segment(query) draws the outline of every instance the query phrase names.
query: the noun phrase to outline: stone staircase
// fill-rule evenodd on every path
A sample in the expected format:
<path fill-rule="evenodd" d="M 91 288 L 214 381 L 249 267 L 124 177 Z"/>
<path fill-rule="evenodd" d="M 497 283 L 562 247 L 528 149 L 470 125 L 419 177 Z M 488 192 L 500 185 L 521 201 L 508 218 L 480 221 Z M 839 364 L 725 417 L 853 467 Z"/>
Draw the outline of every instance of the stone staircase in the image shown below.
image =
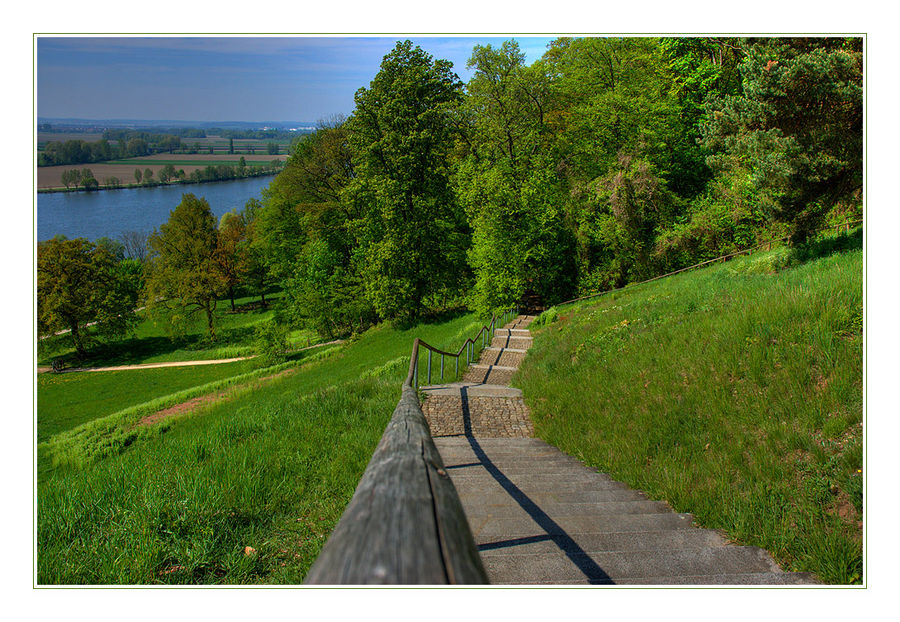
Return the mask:
<path fill-rule="evenodd" d="M 694 527 L 691 514 L 674 513 L 666 503 L 655 501 L 536 438 L 521 391 L 508 385 L 532 341 L 527 327 L 534 317 L 520 316 L 494 333 L 490 348 L 485 348 L 478 363 L 469 367 L 461 382 L 420 388 L 427 395 L 422 407 L 441 456 L 461 499 L 491 583 L 500 584 L 698 584 L 797 585 L 817 582 L 810 574 L 783 572 L 764 549 L 731 545 L 719 532 Z"/>

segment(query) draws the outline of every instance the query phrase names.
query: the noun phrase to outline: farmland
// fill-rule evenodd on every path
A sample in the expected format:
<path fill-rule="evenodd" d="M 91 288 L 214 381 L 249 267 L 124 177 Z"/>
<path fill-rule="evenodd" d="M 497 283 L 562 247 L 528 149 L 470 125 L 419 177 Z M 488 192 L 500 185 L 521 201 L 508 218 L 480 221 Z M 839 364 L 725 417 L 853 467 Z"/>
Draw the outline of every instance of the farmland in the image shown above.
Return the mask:
<path fill-rule="evenodd" d="M 221 153 L 213 154 L 197 154 L 167 153 L 99 163 L 37 167 L 37 189 L 63 188 L 62 175 L 65 170 L 89 168 L 102 187 L 106 184 L 106 180 L 113 177 L 118 178 L 123 186 L 135 183 L 134 173 L 136 168 L 142 171 L 148 168 L 153 170 L 154 178 L 158 178 L 160 170 L 169 163 L 177 169 L 183 169 L 188 176 L 195 170 L 203 169 L 210 165 L 215 166 L 223 164 L 237 166 L 242 156 L 247 166 L 264 166 L 275 160 L 285 161 L 288 157 L 283 154 L 278 156 L 265 154 L 250 155 Z"/>

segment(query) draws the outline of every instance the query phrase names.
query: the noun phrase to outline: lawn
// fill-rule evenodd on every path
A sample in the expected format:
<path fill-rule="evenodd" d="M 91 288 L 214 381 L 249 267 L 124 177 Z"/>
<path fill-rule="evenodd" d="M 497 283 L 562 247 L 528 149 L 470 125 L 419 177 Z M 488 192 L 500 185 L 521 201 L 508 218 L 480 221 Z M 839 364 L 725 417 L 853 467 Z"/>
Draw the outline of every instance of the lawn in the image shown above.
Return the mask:
<path fill-rule="evenodd" d="M 254 366 L 253 360 L 225 364 L 103 372 L 81 372 L 57 374 L 47 373 L 39 374 L 37 378 L 37 443 L 45 442 L 53 435 L 73 428 L 83 423 L 156 398 L 186 389 L 244 373 Z"/>
<path fill-rule="evenodd" d="M 220 300 L 215 313 L 217 341 L 209 341 L 206 332 L 205 319 L 198 316 L 181 327 L 180 333 L 173 333 L 166 321 L 167 315 L 153 316 L 145 311 L 139 312 L 140 320 L 131 338 L 105 343 L 97 343 L 84 361 L 77 358 L 69 336 L 64 334 L 48 338 L 39 342 L 38 365 L 49 365 L 54 358 L 59 358 L 69 367 L 94 367 L 241 357 L 254 354 L 253 344 L 255 327 L 274 318 L 273 304 L 265 308 L 259 305 L 259 296 L 236 298 L 237 312 L 232 314 L 229 300 Z M 291 346 L 298 348 L 321 341 L 312 330 L 297 330 L 291 333 Z M 267 303 L 275 303 L 281 294 L 266 294 Z"/>
<path fill-rule="evenodd" d="M 829 241 L 797 260 L 784 249 L 735 260 L 550 311 L 535 326 L 535 343 L 514 382 L 525 391 L 538 436 L 655 498 L 668 501 L 676 511 L 693 513 L 701 526 L 725 530 L 732 540 L 769 549 L 787 569 L 813 572 L 828 583 L 860 583 L 862 576 L 863 446 L 862 423 L 862 267 L 861 232 Z"/>
<path fill-rule="evenodd" d="M 248 389 L 232 399 L 209 406 L 161 427 L 158 432 L 132 438 L 110 455 L 81 467 L 61 466 L 44 473 L 38 484 L 38 583 L 145 584 L 300 583 L 345 508 L 399 398 L 413 337 L 419 336 L 438 347 L 455 348 L 481 325 L 472 315 L 459 315 L 406 329 L 379 325 L 326 357 L 301 365 L 294 373 Z M 109 435 L 74 435 L 75 442 L 108 443 Z"/>

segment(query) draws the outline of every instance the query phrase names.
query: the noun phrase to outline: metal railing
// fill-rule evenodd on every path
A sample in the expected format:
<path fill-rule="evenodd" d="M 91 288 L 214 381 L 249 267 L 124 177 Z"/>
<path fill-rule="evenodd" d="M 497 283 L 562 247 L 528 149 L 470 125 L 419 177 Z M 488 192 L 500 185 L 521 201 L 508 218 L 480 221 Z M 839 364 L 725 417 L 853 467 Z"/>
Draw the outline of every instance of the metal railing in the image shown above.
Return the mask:
<path fill-rule="evenodd" d="M 479 341 L 483 350 L 496 329 L 504 325 L 518 309 L 511 309 L 491 318 L 473 338 L 468 338 L 456 353 L 442 351 L 416 337 L 413 344 L 409 372 L 403 384 L 401 397 L 351 500 L 306 578 L 304 584 L 484 584 L 488 580 L 459 497 L 436 448 L 418 398 L 418 370 L 420 348 L 428 350 L 428 377 L 430 383 L 433 353 L 441 355 L 441 375 L 443 379 L 445 357 L 455 358 L 457 378 L 463 353 L 468 366 L 474 359 Z"/>
<path fill-rule="evenodd" d="M 432 364 L 433 354 L 440 355 L 440 378 L 443 382 L 445 375 L 445 358 L 454 358 L 454 380 L 458 380 L 460 376 L 460 361 L 465 351 L 465 366 L 462 370 L 463 374 L 466 368 L 478 359 L 480 352 L 489 345 L 497 328 L 503 326 L 514 317 L 518 315 L 518 308 L 514 307 L 492 316 L 490 325 L 483 325 L 474 337 L 467 338 L 456 353 L 448 352 L 435 347 L 418 338 L 414 340 L 412 350 L 409 371 L 404 386 L 409 386 L 417 390 L 419 386 L 419 362 L 420 348 L 424 348 L 428 353 L 426 364 L 427 385 L 431 383 L 432 375 Z M 480 349 L 478 345 L 480 339 Z"/>

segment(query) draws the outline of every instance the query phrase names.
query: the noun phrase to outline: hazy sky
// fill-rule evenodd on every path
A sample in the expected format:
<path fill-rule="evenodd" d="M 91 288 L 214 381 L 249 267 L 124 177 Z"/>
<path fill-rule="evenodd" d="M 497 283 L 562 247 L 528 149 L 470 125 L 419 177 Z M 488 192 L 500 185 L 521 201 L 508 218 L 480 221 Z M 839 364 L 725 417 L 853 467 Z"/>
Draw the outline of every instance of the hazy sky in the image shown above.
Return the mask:
<path fill-rule="evenodd" d="M 337 113 L 350 114 L 354 108 L 353 95 L 358 88 L 369 85 L 384 57 L 401 37 L 290 37 L 236 37 L 232 38 L 180 37 L 99 38 L 95 37 L 37 37 L 37 116 L 97 119 L 154 119 L 200 121 L 315 121 Z M 456 72 L 465 82 L 472 74 L 464 68 L 475 43 L 499 46 L 506 38 L 516 38 L 529 64 L 542 55 L 552 37 L 446 37 L 408 37 L 434 57 L 452 61 Z"/>

